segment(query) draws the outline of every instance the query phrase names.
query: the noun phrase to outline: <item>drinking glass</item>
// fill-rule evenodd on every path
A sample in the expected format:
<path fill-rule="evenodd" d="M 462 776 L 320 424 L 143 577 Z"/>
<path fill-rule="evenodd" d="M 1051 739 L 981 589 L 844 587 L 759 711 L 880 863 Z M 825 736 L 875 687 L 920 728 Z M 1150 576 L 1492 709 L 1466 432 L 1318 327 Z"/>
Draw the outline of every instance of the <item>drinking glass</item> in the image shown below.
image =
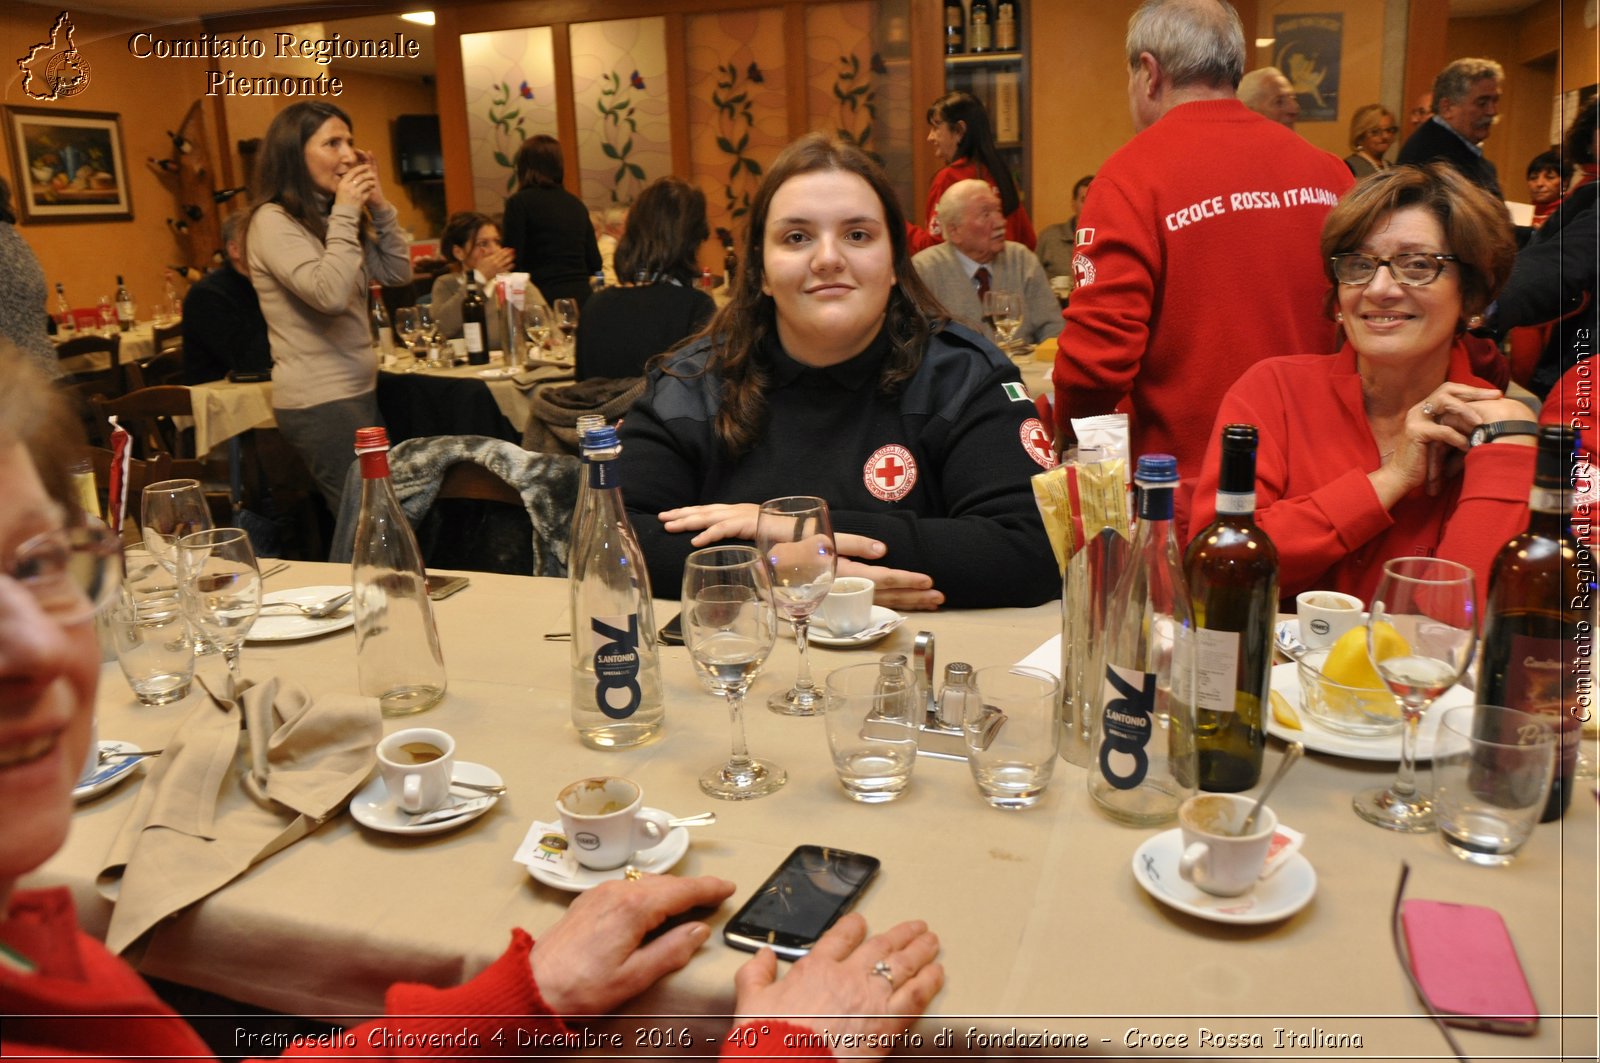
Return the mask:
<path fill-rule="evenodd" d="M 142 493 L 140 523 L 146 549 L 171 574 L 176 575 L 178 567 L 176 544 L 185 535 L 213 528 L 211 516 L 200 482 L 195 479 L 173 479 L 146 485 Z"/>
<path fill-rule="evenodd" d="M 695 551 L 685 562 L 682 603 L 684 641 L 696 666 L 712 689 L 726 699 L 732 728 L 732 752 L 727 762 L 707 770 L 698 780 L 701 790 L 712 797 L 735 800 L 753 798 L 774 792 L 786 783 L 786 770 L 771 762 L 749 756 L 741 710 L 745 693 L 770 652 L 776 635 L 776 618 L 771 602 L 770 583 L 763 558 L 754 548 L 745 546 L 717 546 Z"/>
<path fill-rule="evenodd" d="M 1556 762 L 1556 733 L 1544 718 L 1491 704 L 1452 708 L 1442 714 L 1431 761 L 1435 812 L 1444 845 L 1455 857 L 1480 866 L 1500 866 L 1510 862 L 1535 829 L 1547 803 Z"/>
<path fill-rule="evenodd" d="M 195 664 L 194 640 L 181 598 L 175 588 L 162 595 L 139 595 L 125 584 L 123 597 L 110 608 L 107 616 L 119 663 L 126 679 L 140 703 L 151 706 L 164 704 L 184 698 L 189 692 Z"/>
<path fill-rule="evenodd" d="M 1060 748 L 1059 706 L 1061 685 L 1053 675 L 1040 669 L 1000 665 L 974 671 L 970 690 L 965 698 L 962 724 L 970 771 L 981 795 L 993 807 L 1010 810 L 1027 808 L 1036 804 L 1050 781 Z"/>
<path fill-rule="evenodd" d="M 262 591 L 258 564 L 247 534 L 239 528 L 218 528 L 189 534 L 178 541 L 179 579 L 184 608 L 191 624 L 223 653 L 229 672 L 229 698 L 236 701 L 241 677 L 239 660 L 242 644 L 260 612 Z"/>
<path fill-rule="evenodd" d="M 547 344 L 551 334 L 551 323 L 548 308 L 542 305 L 530 304 L 523 309 L 523 325 L 524 333 L 530 344 L 528 355 L 529 362 L 545 357 Z"/>
<path fill-rule="evenodd" d="M 417 353 L 415 343 L 421 333 L 417 307 L 402 307 L 395 311 L 395 333 L 415 359 Z M 417 367 L 414 362 L 409 369 L 413 370 Z"/>
<path fill-rule="evenodd" d="M 109 296 L 101 296 L 98 303 L 98 312 L 100 324 L 99 333 L 104 336 L 110 336 L 116 334 L 118 327 L 116 308 Z"/>
<path fill-rule="evenodd" d="M 554 323 L 563 336 L 561 359 L 570 359 L 573 354 L 573 343 L 579 319 L 579 309 L 576 300 L 571 298 L 560 298 L 553 303 Z"/>
<path fill-rule="evenodd" d="M 808 633 L 811 616 L 830 591 L 836 570 L 836 552 L 827 501 L 815 496 L 790 496 L 767 501 L 760 507 L 756 535 L 756 547 L 762 553 L 771 581 L 773 603 L 777 611 L 792 622 L 799 655 L 798 675 L 792 688 L 769 698 L 768 707 L 779 714 L 802 716 L 817 715 L 823 705 L 810 673 L 808 659 Z"/>
<path fill-rule="evenodd" d="M 449 363 L 444 360 L 443 349 L 444 337 L 433 312 L 429 306 L 420 305 L 416 307 L 418 324 L 418 338 L 425 346 L 427 353 L 427 362 L 430 367 L 439 367 Z"/>
<path fill-rule="evenodd" d="M 1376 671 L 1398 700 L 1404 721 L 1399 769 L 1392 784 L 1359 793 L 1353 803 L 1358 816 L 1383 828 L 1408 833 L 1426 833 L 1436 827 L 1430 795 L 1419 791 L 1415 776 L 1417 729 L 1426 709 L 1463 676 L 1473 656 L 1479 634 L 1473 572 L 1465 566 L 1448 560 L 1425 557 L 1401 557 L 1386 562 L 1371 604 L 1367 628 L 1368 652 Z"/>
<path fill-rule="evenodd" d="M 849 797 L 861 803 L 881 803 L 897 799 L 908 786 L 917 758 L 917 721 L 921 709 L 919 688 L 905 676 L 902 681 L 885 680 L 882 664 L 875 662 L 848 666 L 832 671 L 825 679 L 825 725 L 831 756 L 840 783 Z"/>
<path fill-rule="evenodd" d="M 984 295 L 984 316 L 995 332 L 997 344 L 1003 349 L 1008 349 L 1014 341 L 1021 324 L 1022 312 L 1022 301 L 1019 293 L 1000 289 L 992 289 Z"/>

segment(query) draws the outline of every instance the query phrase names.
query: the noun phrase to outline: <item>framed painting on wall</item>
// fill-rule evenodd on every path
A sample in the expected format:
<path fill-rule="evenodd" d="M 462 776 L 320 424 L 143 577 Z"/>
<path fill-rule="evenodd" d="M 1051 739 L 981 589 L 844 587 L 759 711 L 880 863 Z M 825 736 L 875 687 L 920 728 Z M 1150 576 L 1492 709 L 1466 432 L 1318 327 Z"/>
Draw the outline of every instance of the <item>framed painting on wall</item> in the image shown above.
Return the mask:
<path fill-rule="evenodd" d="M 4 110 L 13 164 L 19 217 L 26 222 L 131 220 L 132 216 L 131 195 L 118 113 L 73 111 L 50 108 L 7 106 Z"/>

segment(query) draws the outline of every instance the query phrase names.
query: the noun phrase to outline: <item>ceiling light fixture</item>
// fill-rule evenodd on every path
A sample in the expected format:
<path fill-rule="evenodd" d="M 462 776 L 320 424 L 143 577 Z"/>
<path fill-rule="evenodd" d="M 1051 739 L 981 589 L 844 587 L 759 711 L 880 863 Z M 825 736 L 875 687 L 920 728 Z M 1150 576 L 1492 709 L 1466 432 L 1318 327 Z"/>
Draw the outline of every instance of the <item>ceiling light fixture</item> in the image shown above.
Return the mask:
<path fill-rule="evenodd" d="M 431 27 L 435 25 L 435 15 L 433 11 L 421 11 L 402 14 L 399 16 L 402 20 Z"/>

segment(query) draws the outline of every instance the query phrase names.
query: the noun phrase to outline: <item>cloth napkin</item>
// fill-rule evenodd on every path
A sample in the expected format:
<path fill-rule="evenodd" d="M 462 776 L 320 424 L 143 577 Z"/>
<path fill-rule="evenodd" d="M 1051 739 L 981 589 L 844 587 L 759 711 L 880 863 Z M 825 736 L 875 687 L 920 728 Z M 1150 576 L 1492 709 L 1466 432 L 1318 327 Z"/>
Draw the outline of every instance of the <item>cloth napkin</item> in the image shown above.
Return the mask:
<path fill-rule="evenodd" d="M 275 678 L 245 688 L 239 704 L 205 690 L 159 758 L 155 758 L 126 823 L 115 839 L 98 878 L 99 890 L 114 903 L 106 944 L 115 954 L 123 951 L 162 920 L 227 884 L 257 863 L 310 833 L 339 809 L 370 774 L 383 728 L 378 699 L 344 695 L 311 696 L 304 688 Z M 248 734 L 241 729 L 245 718 L 271 720 L 264 801 L 250 795 L 244 784 L 250 765 Z"/>

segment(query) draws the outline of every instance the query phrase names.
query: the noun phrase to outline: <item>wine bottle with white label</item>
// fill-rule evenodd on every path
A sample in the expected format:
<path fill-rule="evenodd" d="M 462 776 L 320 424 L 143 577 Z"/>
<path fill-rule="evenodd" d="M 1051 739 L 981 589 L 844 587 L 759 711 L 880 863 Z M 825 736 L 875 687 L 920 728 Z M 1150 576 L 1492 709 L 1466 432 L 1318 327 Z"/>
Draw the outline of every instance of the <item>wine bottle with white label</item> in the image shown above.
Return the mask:
<path fill-rule="evenodd" d="M 467 274 L 467 287 L 462 303 L 463 334 L 469 365 L 486 365 L 489 361 L 489 343 L 487 321 L 487 304 L 484 294 L 478 284 L 475 271 L 468 269 Z"/>
<path fill-rule="evenodd" d="M 1220 471 L 1215 520 L 1190 543 L 1185 560 L 1185 573 L 1196 630 L 1195 742 L 1200 790 L 1216 792 L 1240 792 L 1258 783 L 1264 758 L 1273 637 L 1278 598 L 1278 558 L 1275 546 L 1255 521 L 1255 471 L 1258 431 L 1253 425 L 1231 424 L 1222 429 Z"/>
<path fill-rule="evenodd" d="M 1173 525 L 1173 495 L 1178 484 L 1177 459 L 1163 453 L 1140 456 L 1134 480 L 1139 490 L 1139 522 L 1129 560 L 1112 598 L 1102 697 L 1093 718 L 1088 788 L 1093 801 L 1113 820 L 1135 826 L 1152 826 L 1175 820 L 1179 805 L 1195 792 L 1192 622 Z"/>
<path fill-rule="evenodd" d="M 1530 495 L 1528 528 L 1501 547 L 1490 570 L 1476 699 L 1479 704 L 1504 706 L 1546 717 L 1559 738 L 1555 777 L 1541 822 L 1562 818 L 1571 801 L 1582 723 L 1592 708 L 1592 632 L 1589 619 L 1594 589 L 1594 569 L 1588 549 L 1578 546 L 1571 531 L 1570 507 L 1577 435 L 1566 426 L 1550 425 L 1540 427 L 1535 478 Z M 1515 741 L 1511 736 L 1494 736 L 1501 741 Z"/>

